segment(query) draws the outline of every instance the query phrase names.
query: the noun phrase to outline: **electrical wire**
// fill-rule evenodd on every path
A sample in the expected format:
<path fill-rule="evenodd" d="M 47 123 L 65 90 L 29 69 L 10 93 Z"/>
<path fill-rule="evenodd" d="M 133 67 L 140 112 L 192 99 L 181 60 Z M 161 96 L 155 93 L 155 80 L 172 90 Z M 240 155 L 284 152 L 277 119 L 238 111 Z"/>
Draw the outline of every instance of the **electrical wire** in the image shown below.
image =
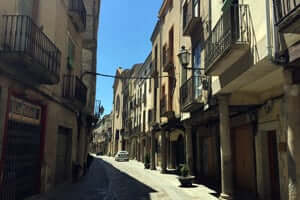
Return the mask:
<path fill-rule="evenodd" d="M 111 75 L 101 73 L 89 72 L 85 72 L 81 75 L 81 79 L 86 75 L 88 74 L 98 76 L 106 77 L 111 78 L 124 80 L 128 79 L 139 80 L 144 80 L 158 78 L 163 78 L 174 77 L 172 76 L 155 76 L 145 77 L 141 77 L 125 76 L 121 76 L 123 75 L 119 76 Z"/>

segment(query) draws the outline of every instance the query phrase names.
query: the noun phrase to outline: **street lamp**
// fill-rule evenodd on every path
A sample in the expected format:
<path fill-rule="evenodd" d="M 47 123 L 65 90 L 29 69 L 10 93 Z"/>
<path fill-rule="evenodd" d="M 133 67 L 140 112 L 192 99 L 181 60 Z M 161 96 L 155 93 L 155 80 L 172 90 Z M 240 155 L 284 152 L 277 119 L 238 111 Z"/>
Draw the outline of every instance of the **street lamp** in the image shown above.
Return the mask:
<path fill-rule="evenodd" d="M 191 70 L 196 70 L 194 71 L 200 70 L 204 70 L 203 68 L 199 68 L 187 67 L 188 66 L 190 62 L 191 54 L 185 47 L 186 46 L 182 46 L 180 51 L 178 55 L 177 55 L 181 64 L 184 69 Z"/>
<path fill-rule="evenodd" d="M 178 55 L 179 60 L 181 64 L 184 68 L 188 69 L 187 66 L 188 66 L 190 61 L 190 57 L 191 53 L 184 47 L 186 46 L 182 46 L 180 51 Z"/>

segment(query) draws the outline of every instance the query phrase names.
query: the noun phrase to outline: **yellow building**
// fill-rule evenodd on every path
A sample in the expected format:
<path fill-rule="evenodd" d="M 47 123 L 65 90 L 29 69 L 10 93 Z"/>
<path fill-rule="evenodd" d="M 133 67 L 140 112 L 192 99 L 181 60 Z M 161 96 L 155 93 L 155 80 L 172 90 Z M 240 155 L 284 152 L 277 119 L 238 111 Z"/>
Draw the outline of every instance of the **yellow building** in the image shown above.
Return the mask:
<path fill-rule="evenodd" d="M 81 79 L 82 72 L 86 70 L 96 72 L 97 35 L 100 0 L 41 1 L 37 0 L 2 0 L 0 4 L 0 24 L 1 28 L 0 43 L 0 173 L 0 198 L 7 195 L 13 196 L 17 199 L 23 199 L 38 193 L 48 191 L 57 185 L 75 180 L 78 175 L 82 174 L 85 166 L 89 140 L 94 116 L 95 86 L 95 77 L 86 76 Z M 21 174 L 11 180 L 7 174 L 14 171 Z M 23 163 L 18 165 L 13 170 L 14 163 Z M 21 185 L 14 185 L 15 181 Z"/>

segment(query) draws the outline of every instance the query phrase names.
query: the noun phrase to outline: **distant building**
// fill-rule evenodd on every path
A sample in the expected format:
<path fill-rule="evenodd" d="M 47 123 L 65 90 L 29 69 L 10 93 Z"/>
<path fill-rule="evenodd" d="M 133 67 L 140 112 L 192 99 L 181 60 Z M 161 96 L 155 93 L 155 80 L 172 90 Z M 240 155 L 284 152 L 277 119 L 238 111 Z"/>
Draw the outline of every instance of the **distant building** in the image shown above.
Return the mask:
<path fill-rule="evenodd" d="M 109 114 L 104 116 L 101 120 L 98 125 L 98 128 L 93 131 L 93 138 L 92 147 L 92 151 L 96 153 L 100 153 L 102 155 L 108 155 L 109 151 L 109 144 L 111 140 L 112 136 L 112 113 Z"/>

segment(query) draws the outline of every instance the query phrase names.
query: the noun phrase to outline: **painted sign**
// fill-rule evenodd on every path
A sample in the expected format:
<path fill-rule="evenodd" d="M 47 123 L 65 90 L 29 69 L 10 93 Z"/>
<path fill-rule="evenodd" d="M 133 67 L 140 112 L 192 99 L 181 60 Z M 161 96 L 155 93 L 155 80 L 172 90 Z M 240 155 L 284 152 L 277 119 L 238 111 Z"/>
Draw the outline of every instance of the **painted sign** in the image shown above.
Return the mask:
<path fill-rule="evenodd" d="M 9 119 L 27 123 L 32 124 L 40 124 L 41 118 L 41 107 L 30 103 L 20 99 L 13 97 L 12 96 L 10 105 Z"/>

